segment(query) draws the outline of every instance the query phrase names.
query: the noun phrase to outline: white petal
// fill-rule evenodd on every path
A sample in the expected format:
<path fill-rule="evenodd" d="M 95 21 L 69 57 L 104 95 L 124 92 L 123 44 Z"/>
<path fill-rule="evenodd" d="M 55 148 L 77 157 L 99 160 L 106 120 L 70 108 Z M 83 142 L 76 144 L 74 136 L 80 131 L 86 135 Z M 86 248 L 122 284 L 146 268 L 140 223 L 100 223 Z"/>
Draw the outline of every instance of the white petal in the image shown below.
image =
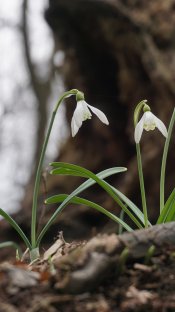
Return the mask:
<path fill-rule="evenodd" d="M 109 123 L 109 122 L 105 114 L 100 110 L 88 104 L 87 103 L 88 106 L 92 111 L 104 124 L 108 125 Z"/>
<path fill-rule="evenodd" d="M 86 119 L 91 119 L 92 114 L 91 113 L 88 107 L 88 104 L 83 100 L 78 102 L 79 103 L 81 103 L 83 112 L 83 121 L 88 120 Z"/>
<path fill-rule="evenodd" d="M 147 122 L 152 123 L 154 121 L 155 115 L 150 111 L 146 111 L 143 116 L 144 116 L 144 121 Z"/>
<path fill-rule="evenodd" d="M 78 127 L 76 123 L 74 118 L 72 118 L 71 122 L 71 126 L 72 136 L 73 138 L 77 133 L 80 127 Z"/>
<path fill-rule="evenodd" d="M 141 119 L 137 124 L 135 128 L 134 139 L 135 137 L 135 142 L 138 144 L 140 141 L 143 130 L 143 128 L 145 116 L 143 115 Z"/>
<path fill-rule="evenodd" d="M 156 126 L 162 134 L 166 137 L 168 136 L 168 133 L 166 128 L 164 124 L 160 119 L 155 116 L 155 118 L 154 116 L 155 120 Z"/>
<path fill-rule="evenodd" d="M 73 115 L 71 123 L 72 136 L 74 137 L 77 133 L 79 129 L 82 125 L 83 121 L 87 119 L 90 119 L 92 115 L 90 111 L 87 106 L 86 102 L 83 99 L 82 101 L 78 101 L 77 104 L 76 108 Z"/>
<path fill-rule="evenodd" d="M 75 120 L 77 127 L 79 127 L 80 128 L 84 119 L 84 108 L 82 104 L 82 103 L 79 102 L 81 101 L 77 102 L 77 105 L 73 115 L 73 119 Z"/>
<path fill-rule="evenodd" d="M 72 136 L 74 137 L 77 133 L 82 124 L 83 120 L 83 110 L 82 105 L 77 103 L 77 105 L 72 117 L 71 124 Z"/>

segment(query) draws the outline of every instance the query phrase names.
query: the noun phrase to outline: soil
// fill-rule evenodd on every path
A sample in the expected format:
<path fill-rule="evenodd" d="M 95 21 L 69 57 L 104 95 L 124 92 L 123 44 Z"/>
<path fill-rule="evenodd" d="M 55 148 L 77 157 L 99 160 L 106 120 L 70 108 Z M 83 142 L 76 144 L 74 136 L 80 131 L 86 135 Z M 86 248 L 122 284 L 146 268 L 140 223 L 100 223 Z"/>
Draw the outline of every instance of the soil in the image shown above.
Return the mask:
<path fill-rule="evenodd" d="M 32 264 L 29 261 L 28 256 L 22 261 L 7 261 L 0 264 L 0 312 L 22 312 L 26 311 L 31 312 L 80 312 L 84 311 L 91 312 L 130 312 L 145 311 L 168 312 L 175 311 L 175 254 L 173 248 L 166 247 L 157 254 L 151 257 L 147 266 L 145 263 L 145 256 L 138 259 L 129 259 L 120 266 L 118 260 L 115 265 L 111 266 L 111 270 L 106 271 L 104 275 L 98 277 L 99 281 L 93 285 L 89 285 L 86 291 L 76 290 L 76 283 L 73 288 L 76 293 L 66 287 L 69 276 L 77 264 L 77 253 L 82 251 L 89 244 L 85 242 L 74 242 L 70 244 L 66 243 L 60 236 L 53 246 L 46 251 L 42 257 Z M 108 236 L 98 236 L 98 240 L 106 241 L 108 246 Z M 78 266 L 84 266 L 84 260 L 80 254 Z M 71 264 L 74 258 L 74 263 L 70 271 L 70 262 Z M 109 254 L 113 255 L 114 251 L 111 249 Z M 95 238 L 90 245 L 94 245 Z"/>

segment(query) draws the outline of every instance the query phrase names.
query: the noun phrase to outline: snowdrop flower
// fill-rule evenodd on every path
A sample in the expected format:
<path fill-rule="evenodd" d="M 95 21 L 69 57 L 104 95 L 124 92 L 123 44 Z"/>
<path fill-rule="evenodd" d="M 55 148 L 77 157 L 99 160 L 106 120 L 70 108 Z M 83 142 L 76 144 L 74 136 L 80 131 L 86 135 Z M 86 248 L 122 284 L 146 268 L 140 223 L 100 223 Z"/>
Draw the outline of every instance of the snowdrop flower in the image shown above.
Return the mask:
<path fill-rule="evenodd" d="M 86 103 L 85 99 L 84 101 L 84 95 L 80 91 L 77 97 L 77 105 L 72 118 L 71 124 L 72 136 L 74 137 L 77 133 L 82 125 L 83 121 L 88 120 L 86 119 L 91 119 L 92 116 L 91 111 L 104 123 L 107 125 L 109 124 L 109 123 L 106 116 L 105 115 L 102 111 Z"/>
<path fill-rule="evenodd" d="M 163 122 L 158 118 L 150 111 L 145 111 L 141 119 L 140 120 L 137 124 L 135 128 L 135 133 L 134 135 L 136 144 L 137 143 L 139 143 L 142 135 L 143 129 L 144 129 L 147 131 L 153 130 L 157 127 L 162 134 L 166 137 L 168 136 L 167 130 Z"/>

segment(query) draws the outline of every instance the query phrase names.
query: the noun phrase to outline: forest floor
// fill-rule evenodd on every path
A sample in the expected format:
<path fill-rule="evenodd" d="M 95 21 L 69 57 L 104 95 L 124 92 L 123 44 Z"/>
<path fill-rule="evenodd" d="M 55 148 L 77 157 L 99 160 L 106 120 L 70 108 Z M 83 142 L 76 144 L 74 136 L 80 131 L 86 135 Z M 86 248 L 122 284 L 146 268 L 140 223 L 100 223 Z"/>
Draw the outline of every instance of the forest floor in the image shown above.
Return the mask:
<path fill-rule="evenodd" d="M 77 290 L 77 285 L 73 283 L 72 287 L 66 288 L 70 273 L 70 264 L 72 260 L 72 253 L 82 249 L 86 246 L 86 242 L 68 244 L 58 239 L 53 246 L 46 251 L 41 259 L 32 264 L 29 263 L 27 258 L 22 261 L 5 261 L 0 264 L 0 312 L 69 312 L 129 312 L 145 311 L 149 312 L 153 311 L 158 312 L 168 312 L 175 311 L 175 254 L 171 247 L 163 250 L 157 255 L 152 256 L 148 265 L 145 264 L 145 257 L 138 260 L 130 260 L 121 266 L 114 265 L 102 276 L 97 277 L 98 281 L 93 284 L 86 286 L 86 290 L 81 289 Z M 87 275 L 92 273 L 89 265 L 84 272 Z M 75 262 L 71 270 L 76 267 L 76 257 L 73 256 Z"/>

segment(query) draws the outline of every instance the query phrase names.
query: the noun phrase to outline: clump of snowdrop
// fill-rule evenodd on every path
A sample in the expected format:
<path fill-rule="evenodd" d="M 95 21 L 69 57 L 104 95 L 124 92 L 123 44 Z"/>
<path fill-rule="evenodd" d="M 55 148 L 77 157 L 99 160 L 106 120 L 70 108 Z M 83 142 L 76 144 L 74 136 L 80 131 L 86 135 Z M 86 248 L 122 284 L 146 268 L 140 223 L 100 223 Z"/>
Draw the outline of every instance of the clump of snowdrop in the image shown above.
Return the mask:
<path fill-rule="evenodd" d="M 0 216 L 4 217 L 16 231 L 21 237 L 24 242 L 30 253 L 30 257 L 31 261 L 36 260 L 40 255 L 39 248 L 40 242 L 55 218 L 60 212 L 69 202 L 66 198 L 64 201 L 64 196 L 61 196 L 63 203 L 59 206 L 57 211 L 50 218 L 39 234 L 37 232 L 37 220 L 38 198 L 40 188 L 40 184 L 45 154 L 50 136 L 57 112 L 59 107 L 64 100 L 74 95 L 76 98 L 77 105 L 73 115 L 71 124 L 72 132 L 72 136 L 75 136 L 82 125 L 83 121 L 90 119 L 92 115 L 91 111 L 104 123 L 108 125 L 109 123 L 104 113 L 98 109 L 86 103 L 83 93 L 76 89 L 71 90 L 63 93 L 56 104 L 52 113 L 45 139 L 43 145 L 38 166 L 36 174 L 33 196 L 32 212 L 31 223 L 31 239 L 28 238 L 23 231 L 11 216 L 8 215 L 4 210 L 0 208 Z M 73 168 L 73 170 L 70 169 L 71 164 L 67 164 L 68 168 L 62 168 L 58 170 L 59 174 L 67 174 L 86 177 L 90 177 L 87 175 L 88 171 L 81 171 L 85 169 L 79 167 L 77 173 L 77 167 Z M 114 170 L 106 170 L 104 176 L 109 176 L 115 172 L 122 172 L 127 169 L 119 167 Z M 8 242 L 0 244 L 0 248 L 5 247 L 11 246 L 17 248 L 14 242 Z M 106 211 L 98 206 L 98 209 L 103 213 L 107 214 L 111 218 L 118 220 L 117 217 L 113 216 Z M 87 182 L 84 188 L 85 189 L 89 186 Z M 70 198 L 74 198 L 73 194 Z M 18 249 L 19 253 L 20 251 L 19 247 Z M 96 182 L 96 175 L 95 180 Z"/>
<path fill-rule="evenodd" d="M 153 131 L 156 127 L 163 134 L 166 139 L 168 136 L 168 132 L 165 125 L 164 124 L 161 120 L 152 113 L 150 108 L 147 104 L 147 100 L 143 100 L 136 106 L 134 114 L 134 123 L 135 129 L 134 136 L 136 144 L 137 160 L 140 185 L 141 194 L 144 219 L 145 227 L 148 227 L 148 221 L 147 208 L 145 190 L 143 173 L 141 156 L 140 147 L 139 143 L 144 129 L 147 131 Z M 163 185 L 164 183 L 164 179 L 165 159 L 163 159 L 162 162 L 161 176 L 160 187 L 160 210 L 162 210 L 164 198 L 164 189 Z M 144 113 L 142 117 L 138 123 L 138 121 L 140 114 L 143 109 Z"/>
<path fill-rule="evenodd" d="M 104 124 L 109 125 L 108 119 L 102 111 L 90 105 L 85 101 L 83 93 L 76 89 L 73 89 L 62 94 L 57 103 L 52 113 L 45 139 L 43 145 L 37 170 L 34 188 L 31 222 L 31 237 L 28 238 L 16 221 L 2 209 L 0 207 L 0 214 L 16 231 L 20 236 L 30 253 L 30 259 L 35 261 L 40 255 L 39 247 L 42 240 L 50 227 L 65 207 L 69 204 L 85 205 L 100 212 L 119 224 L 121 234 L 121 228 L 132 232 L 136 227 L 140 229 L 152 226 L 148 218 L 143 173 L 140 147 L 139 143 L 144 129 L 147 131 L 151 131 L 157 128 L 166 138 L 163 155 L 162 162 L 160 184 L 160 213 L 156 223 L 157 224 L 175 221 L 175 187 L 165 203 L 164 198 L 164 186 L 166 163 L 168 150 L 173 127 L 175 123 L 175 108 L 173 112 L 168 130 L 168 132 L 163 122 L 151 112 L 146 100 L 141 101 L 136 107 L 134 113 L 135 138 L 137 155 L 138 170 L 142 202 L 142 210 L 138 207 L 125 195 L 109 183 L 104 179 L 115 174 L 121 173 L 127 170 L 125 167 L 115 167 L 104 170 L 96 174 L 80 166 L 63 162 L 54 162 L 50 164 L 52 166 L 51 175 L 65 175 L 82 177 L 86 179 L 80 186 L 73 190 L 71 194 L 59 194 L 52 196 L 45 201 L 46 204 L 58 204 L 58 206 L 47 222 L 38 234 L 37 223 L 38 197 L 40 190 L 40 185 L 44 158 L 50 136 L 57 111 L 62 102 L 67 98 L 71 96 L 76 97 L 76 106 L 71 123 L 72 136 L 74 137 L 77 133 L 85 120 L 91 119 L 93 112 Z M 120 216 L 115 215 L 100 205 L 85 198 L 79 197 L 79 194 L 87 189 L 95 183 L 102 187 L 121 209 Z M 20 255 L 20 248 L 13 242 L 0 243 L 0 248 L 10 246 L 18 249 Z M 134 228 L 128 224 L 124 219 L 124 213 L 132 220 Z M 139 119 L 142 112 L 143 116 Z"/>
<path fill-rule="evenodd" d="M 90 105 L 85 101 L 83 93 L 79 91 L 76 96 L 77 104 L 75 111 L 74 111 L 71 123 L 72 136 L 74 137 L 77 133 L 82 125 L 83 121 L 90 119 L 92 118 L 91 110 L 101 121 L 102 122 L 107 125 L 109 124 L 108 120 L 104 113 L 100 110 Z"/>

